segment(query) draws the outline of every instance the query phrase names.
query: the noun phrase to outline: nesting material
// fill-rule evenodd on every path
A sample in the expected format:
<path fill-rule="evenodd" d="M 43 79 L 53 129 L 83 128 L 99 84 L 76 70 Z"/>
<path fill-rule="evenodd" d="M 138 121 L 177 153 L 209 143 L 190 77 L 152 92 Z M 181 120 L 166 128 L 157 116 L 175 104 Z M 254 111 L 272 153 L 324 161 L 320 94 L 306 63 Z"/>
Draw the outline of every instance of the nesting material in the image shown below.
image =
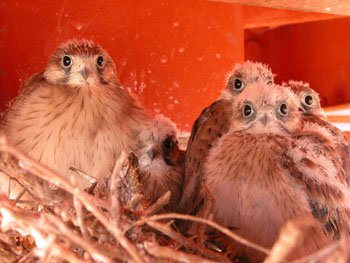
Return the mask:
<path fill-rule="evenodd" d="M 311 221 L 286 225 L 275 245 L 271 250 L 252 243 L 238 236 L 231 230 L 221 226 L 209 219 L 179 214 L 159 214 L 169 200 L 171 192 L 168 192 L 152 204 L 142 194 L 138 174 L 138 161 L 134 154 L 124 155 L 116 162 L 113 172 L 101 183 L 92 182 L 90 187 L 84 191 L 78 188 L 73 178 L 62 177 L 8 144 L 5 137 L 0 137 L 0 171 L 13 180 L 17 180 L 24 189 L 19 196 L 10 199 L 5 193 L 0 196 L 0 220 L 1 224 L 0 241 L 0 254 L 1 262 L 60 262 L 64 260 L 68 262 L 190 262 L 227 262 L 239 258 L 234 251 L 234 242 L 239 242 L 265 253 L 268 257 L 266 262 L 277 262 L 283 260 L 283 256 L 291 252 L 301 241 L 306 228 L 314 226 Z M 327 258 L 330 262 L 343 262 L 347 261 L 349 241 L 341 240 L 301 261 L 306 262 Z M 175 224 L 175 220 L 187 220 L 199 223 L 198 232 L 191 235 L 187 233 L 180 233 Z M 204 234 L 203 225 L 221 233 L 212 236 Z"/>

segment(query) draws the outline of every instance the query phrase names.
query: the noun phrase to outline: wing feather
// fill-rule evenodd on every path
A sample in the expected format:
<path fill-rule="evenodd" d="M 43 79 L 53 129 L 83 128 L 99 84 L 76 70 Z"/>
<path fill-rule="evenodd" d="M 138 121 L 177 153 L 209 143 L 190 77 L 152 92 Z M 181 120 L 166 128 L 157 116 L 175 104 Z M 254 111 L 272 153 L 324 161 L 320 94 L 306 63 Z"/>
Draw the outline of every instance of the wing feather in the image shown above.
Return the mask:
<path fill-rule="evenodd" d="M 342 158 L 337 149 L 333 147 L 332 142 L 316 133 L 309 132 L 301 134 L 295 136 L 294 141 L 290 148 L 282 157 L 282 163 L 289 172 L 291 176 L 295 178 L 305 190 L 311 212 L 314 217 L 323 225 L 324 231 L 334 239 L 339 239 L 344 232 L 347 236 L 349 232 L 348 217 L 349 209 L 348 205 L 349 201 L 348 186 L 344 180 L 345 172 L 343 168 Z"/>
<path fill-rule="evenodd" d="M 203 176 L 203 168 L 206 160 L 212 147 L 222 135 L 226 133 L 229 128 L 232 111 L 230 106 L 231 102 L 228 100 L 222 99 L 215 102 L 208 107 L 204 109 L 194 123 L 192 129 L 186 153 L 185 178 L 184 187 L 182 197 L 180 204 L 180 211 L 187 213 L 192 213 L 201 201 L 201 184 Z"/>

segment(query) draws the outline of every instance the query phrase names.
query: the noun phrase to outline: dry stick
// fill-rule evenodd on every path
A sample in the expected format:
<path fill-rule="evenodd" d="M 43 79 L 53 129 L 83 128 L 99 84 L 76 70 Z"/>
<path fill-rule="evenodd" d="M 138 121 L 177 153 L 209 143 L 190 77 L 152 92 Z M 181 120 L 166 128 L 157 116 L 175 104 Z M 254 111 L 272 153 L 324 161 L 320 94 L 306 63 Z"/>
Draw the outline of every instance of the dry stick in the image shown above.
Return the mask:
<path fill-rule="evenodd" d="M 87 238 L 88 236 L 87 232 L 83 218 L 83 212 L 81 203 L 77 199 L 74 195 L 73 200 L 73 204 L 76 211 L 76 220 L 79 228 L 84 238 Z"/>
<path fill-rule="evenodd" d="M 11 182 L 12 180 L 16 182 L 18 184 L 25 190 L 26 190 L 29 195 L 35 200 L 39 200 L 43 199 L 37 196 L 29 190 L 27 186 L 21 182 L 16 178 L 14 176 L 10 175 L 10 170 L 9 172 L 7 168 L 6 170 L 4 166 L 0 161 L 0 172 L 1 172 L 7 176 L 8 176 L 9 182 L 8 196 L 10 197 L 11 193 Z M 16 203 L 20 201 L 20 199 L 16 201 Z"/>
<path fill-rule="evenodd" d="M 76 218 L 75 216 L 76 222 L 84 238 L 87 238 L 87 233 L 83 219 L 83 214 L 82 205 L 76 197 L 76 196 L 73 195 L 73 205 L 75 209 L 76 213 Z M 76 187 L 76 181 L 75 177 L 71 175 L 70 178 L 71 182 L 74 187 Z"/>
<path fill-rule="evenodd" d="M 41 244 L 44 240 L 45 244 L 45 249 L 48 253 L 47 248 L 55 249 L 61 257 L 69 262 L 86 262 L 83 261 L 73 253 L 65 248 L 59 244 L 53 241 L 53 239 L 44 231 L 47 231 L 45 224 L 41 224 L 35 221 L 40 217 L 33 218 L 30 216 L 26 215 L 18 208 L 12 205 L 9 199 L 5 197 L 3 200 L 4 202 L 1 203 L 0 214 L 1 212 L 3 219 L 3 223 L 5 219 L 8 225 L 11 222 L 21 230 L 20 232 L 30 233 L 36 241 L 40 240 Z M 51 243 L 49 247 L 47 243 Z M 47 235 L 49 237 L 43 237 Z"/>
<path fill-rule="evenodd" d="M 208 257 L 212 259 L 218 260 L 221 262 L 230 262 L 224 255 L 213 251 L 206 248 L 197 244 L 191 239 L 185 237 L 179 233 L 175 231 L 167 224 L 152 221 L 148 222 L 146 224 L 168 236 L 172 239 L 180 243 L 181 245 L 190 249 L 194 249 L 202 255 Z"/>
<path fill-rule="evenodd" d="M 121 157 L 116 160 L 111 177 L 110 186 L 110 192 L 111 212 L 112 216 L 116 226 L 119 227 L 120 213 L 119 215 L 120 207 L 120 206 L 118 198 L 118 187 L 120 179 L 119 174 L 122 168 L 123 163 L 126 158 L 126 155 L 123 151 L 120 156 Z"/>
<path fill-rule="evenodd" d="M 280 230 L 280 233 L 278 238 L 275 242 L 268 257 L 265 258 L 264 263 L 272 263 L 277 261 L 279 262 L 286 261 L 285 259 L 296 246 L 298 244 L 300 244 L 305 235 L 304 234 L 306 228 L 311 228 L 315 226 L 315 218 L 299 218 L 291 221 L 287 221 Z"/>
<path fill-rule="evenodd" d="M 53 215 L 49 214 L 31 214 L 23 212 L 22 210 L 11 204 L 10 200 L 5 197 L 2 197 L 2 201 L 0 198 L 0 213 L 4 214 L 5 210 L 5 219 L 8 220 L 10 219 L 23 230 L 27 229 L 32 231 L 32 228 L 36 229 L 38 232 L 46 234 L 46 235 L 51 234 L 61 235 L 65 236 L 68 240 L 77 245 L 88 251 L 93 259 L 108 263 L 112 262 L 108 257 L 98 251 L 90 241 L 85 240 L 75 233 L 70 229 L 57 217 Z"/>
<path fill-rule="evenodd" d="M 57 219 L 58 218 L 54 216 L 49 214 L 42 216 L 47 220 L 45 221 L 50 222 L 50 223 L 58 228 L 57 234 L 63 234 L 69 240 L 77 245 L 81 247 L 90 254 L 92 258 L 99 261 L 108 262 L 113 262 L 108 257 L 102 254 L 88 241 L 73 233 L 62 221 Z"/>
<path fill-rule="evenodd" d="M 155 243 L 152 243 L 148 242 L 150 243 L 145 243 L 145 248 L 148 253 L 154 256 L 159 258 L 160 257 L 170 259 L 179 262 L 191 263 L 194 262 L 209 263 L 213 263 L 216 261 L 213 261 L 197 256 L 193 254 L 188 254 L 184 252 L 178 251 L 175 250 L 169 247 L 161 246 Z"/>
<path fill-rule="evenodd" d="M 314 253 L 306 256 L 302 258 L 293 261 L 291 262 L 300 263 L 315 262 L 319 262 L 323 260 L 321 259 L 330 254 L 340 247 L 341 246 L 341 242 L 344 242 L 344 239 L 341 240 L 336 242 L 322 249 L 321 249 Z"/>
<path fill-rule="evenodd" d="M 160 210 L 166 205 L 168 204 L 171 196 L 171 192 L 169 191 L 167 191 L 167 192 L 157 199 L 157 201 L 144 212 L 146 214 L 144 215 L 150 216 L 156 213 Z"/>
<path fill-rule="evenodd" d="M 58 255 L 62 258 L 68 262 L 81 263 L 86 263 L 86 260 L 83 260 L 76 256 L 77 255 L 68 249 L 56 243 L 52 244 L 54 245 L 51 249 L 55 252 L 53 256 Z M 46 262 L 53 262 L 50 260 Z"/>
<path fill-rule="evenodd" d="M 18 263 L 33 262 L 34 260 L 34 254 L 32 250 L 30 253 L 29 251 L 29 253 L 25 255 L 16 262 Z"/>
<path fill-rule="evenodd" d="M 25 189 L 24 187 L 22 190 L 17 196 L 14 201 L 14 203 L 18 203 L 22 197 L 27 191 L 26 187 Z"/>
<path fill-rule="evenodd" d="M 142 225 L 150 221 L 156 221 L 166 219 L 179 219 L 192 221 L 206 224 L 218 230 L 234 240 L 242 244 L 261 252 L 268 255 L 270 252 L 270 250 L 264 247 L 254 243 L 236 234 L 235 234 L 227 228 L 220 225 L 210 220 L 189 215 L 180 214 L 174 213 L 168 213 L 170 214 L 155 215 L 147 218 L 143 218 L 140 220 L 134 223 L 130 226 L 130 228 Z"/>
<path fill-rule="evenodd" d="M 118 228 L 114 227 L 98 208 L 94 204 L 97 198 L 93 198 L 88 194 L 78 188 L 74 188 L 68 180 L 64 177 L 57 174 L 48 168 L 31 158 L 27 156 L 15 148 L 7 144 L 6 139 L 0 137 L 0 151 L 9 153 L 15 156 L 16 158 L 21 159 L 29 164 L 25 167 L 28 171 L 45 180 L 52 183 L 60 188 L 77 197 L 77 198 L 86 208 L 89 211 L 96 217 L 121 245 L 128 252 L 135 262 L 144 262 L 136 247 L 126 238 Z"/>

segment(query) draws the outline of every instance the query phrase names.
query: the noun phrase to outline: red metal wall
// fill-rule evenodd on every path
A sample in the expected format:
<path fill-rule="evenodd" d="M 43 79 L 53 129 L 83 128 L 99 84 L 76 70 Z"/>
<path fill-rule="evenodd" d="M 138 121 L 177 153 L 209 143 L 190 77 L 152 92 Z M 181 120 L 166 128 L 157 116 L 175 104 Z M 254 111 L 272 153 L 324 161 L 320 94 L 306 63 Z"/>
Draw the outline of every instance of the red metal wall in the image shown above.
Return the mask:
<path fill-rule="evenodd" d="M 225 75 L 231 68 L 234 63 L 240 62 L 245 58 L 267 62 L 278 75 L 278 80 L 285 80 L 293 78 L 306 80 L 322 94 L 324 105 L 332 105 L 350 101 L 350 78 L 348 74 L 350 67 L 350 19 L 339 19 L 277 27 L 284 24 L 334 18 L 329 15 L 273 9 L 197 0 L 132 0 L 128 1 L 84 0 L 58 0 L 54 1 L 40 0 L 27 1 L 19 0 L 2 0 L 0 6 L 0 109 L 4 109 L 7 101 L 16 95 L 21 82 L 35 72 L 42 71 L 50 55 L 60 43 L 71 38 L 84 38 L 91 39 L 101 44 L 115 60 L 119 77 L 123 85 L 139 96 L 144 106 L 152 112 L 162 112 L 170 117 L 183 129 L 189 130 L 194 120 L 202 109 L 216 99 L 220 91 L 225 86 Z M 264 29 L 244 30 L 245 27 L 258 27 L 265 25 Z"/>
<path fill-rule="evenodd" d="M 319 92 L 321 96 L 323 106 L 327 106 L 348 103 L 350 103 L 350 18 L 342 18 L 331 20 L 305 23 L 301 24 L 285 26 L 273 29 L 258 29 L 246 31 L 245 41 L 246 47 L 246 58 L 256 60 L 260 60 L 269 64 L 277 75 L 277 81 L 285 81 L 291 79 L 302 80 L 310 82 L 311 86 Z"/>
<path fill-rule="evenodd" d="M 94 40 L 102 45 L 108 51 L 115 61 L 121 82 L 139 96 L 144 105 L 153 112 L 160 111 L 169 116 L 178 123 L 180 128 L 190 129 L 193 121 L 203 107 L 215 99 L 224 85 L 224 76 L 234 63 L 243 60 L 243 29 L 241 23 L 241 7 L 230 4 L 196 1 L 165 1 L 153 0 L 113 1 L 96 0 L 92 1 L 80 0 L 71 1 L 63 0 L 50 1 L 44 0 L 23 1 L 19 0 L 0 1 L 0 99 L 2 108 L 9 99 L 16 95 L 20 82 L 36 72 L 43 70 L 49 56 L 61 42 L 71 38 L 85 38 Z"/>

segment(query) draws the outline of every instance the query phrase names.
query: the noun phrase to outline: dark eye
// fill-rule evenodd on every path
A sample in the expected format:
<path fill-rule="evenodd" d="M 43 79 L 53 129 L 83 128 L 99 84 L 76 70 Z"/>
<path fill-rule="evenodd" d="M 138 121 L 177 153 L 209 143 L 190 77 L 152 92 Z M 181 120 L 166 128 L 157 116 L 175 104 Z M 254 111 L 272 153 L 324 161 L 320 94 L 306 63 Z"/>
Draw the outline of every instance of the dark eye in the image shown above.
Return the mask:
<path fill-rule="evenodd" d="M 72 60 L 70 56 L 66 55 L 64 57 L 63 55 L 62 61 L 62 65 L 66 68 L 70 67 L 72 63 Z"/>
<path fill-rule="evenodd" d="M 244 117 L 246 117 L 247 118 L 252 116 L 254 112 L 253 108 L 248 104 L 245 104 L 243 108 L 243 113 Z"/>
<path fill-rule="evenodd" d="M 103 56 L 98 56 L 97 59 L 97 66 L 101 68 L 104 66 L 104 60 Z"/>
<path fill-rule="evenodd" d="M 311 106 L 313 103 L 313 97 L 310 95 L 306 95 L 303 100 L 303 104 L 306 106 Z"/>
<path fill-rule="evenodd" d="M 237 77 L 234 81 L 234 88 L 236 91 L 240 91 L 243 90 L 244 86 L 244 84 L 242 80 L 238 78 Z"/>
<path fill-rule="evenodd" d="M 269 80 L 267 83 L 267 85 L 272 85 L 273 84 L 272 80 Z"/>
<path fill-rule="evenodd" d="M 282 116 L 286 116 L 288 113 L 288 108 L 286 103 L 282 103 L 279 107 L 278 112 L 279 110 L 279 112 Z"/>
<path fill-rule="evenodd" d="M 173 140 L 169 137 L 165 139 L 163 143 L 163 145 L 165 149 L 170 150 L 174 145 L 174 144 Z"/>

